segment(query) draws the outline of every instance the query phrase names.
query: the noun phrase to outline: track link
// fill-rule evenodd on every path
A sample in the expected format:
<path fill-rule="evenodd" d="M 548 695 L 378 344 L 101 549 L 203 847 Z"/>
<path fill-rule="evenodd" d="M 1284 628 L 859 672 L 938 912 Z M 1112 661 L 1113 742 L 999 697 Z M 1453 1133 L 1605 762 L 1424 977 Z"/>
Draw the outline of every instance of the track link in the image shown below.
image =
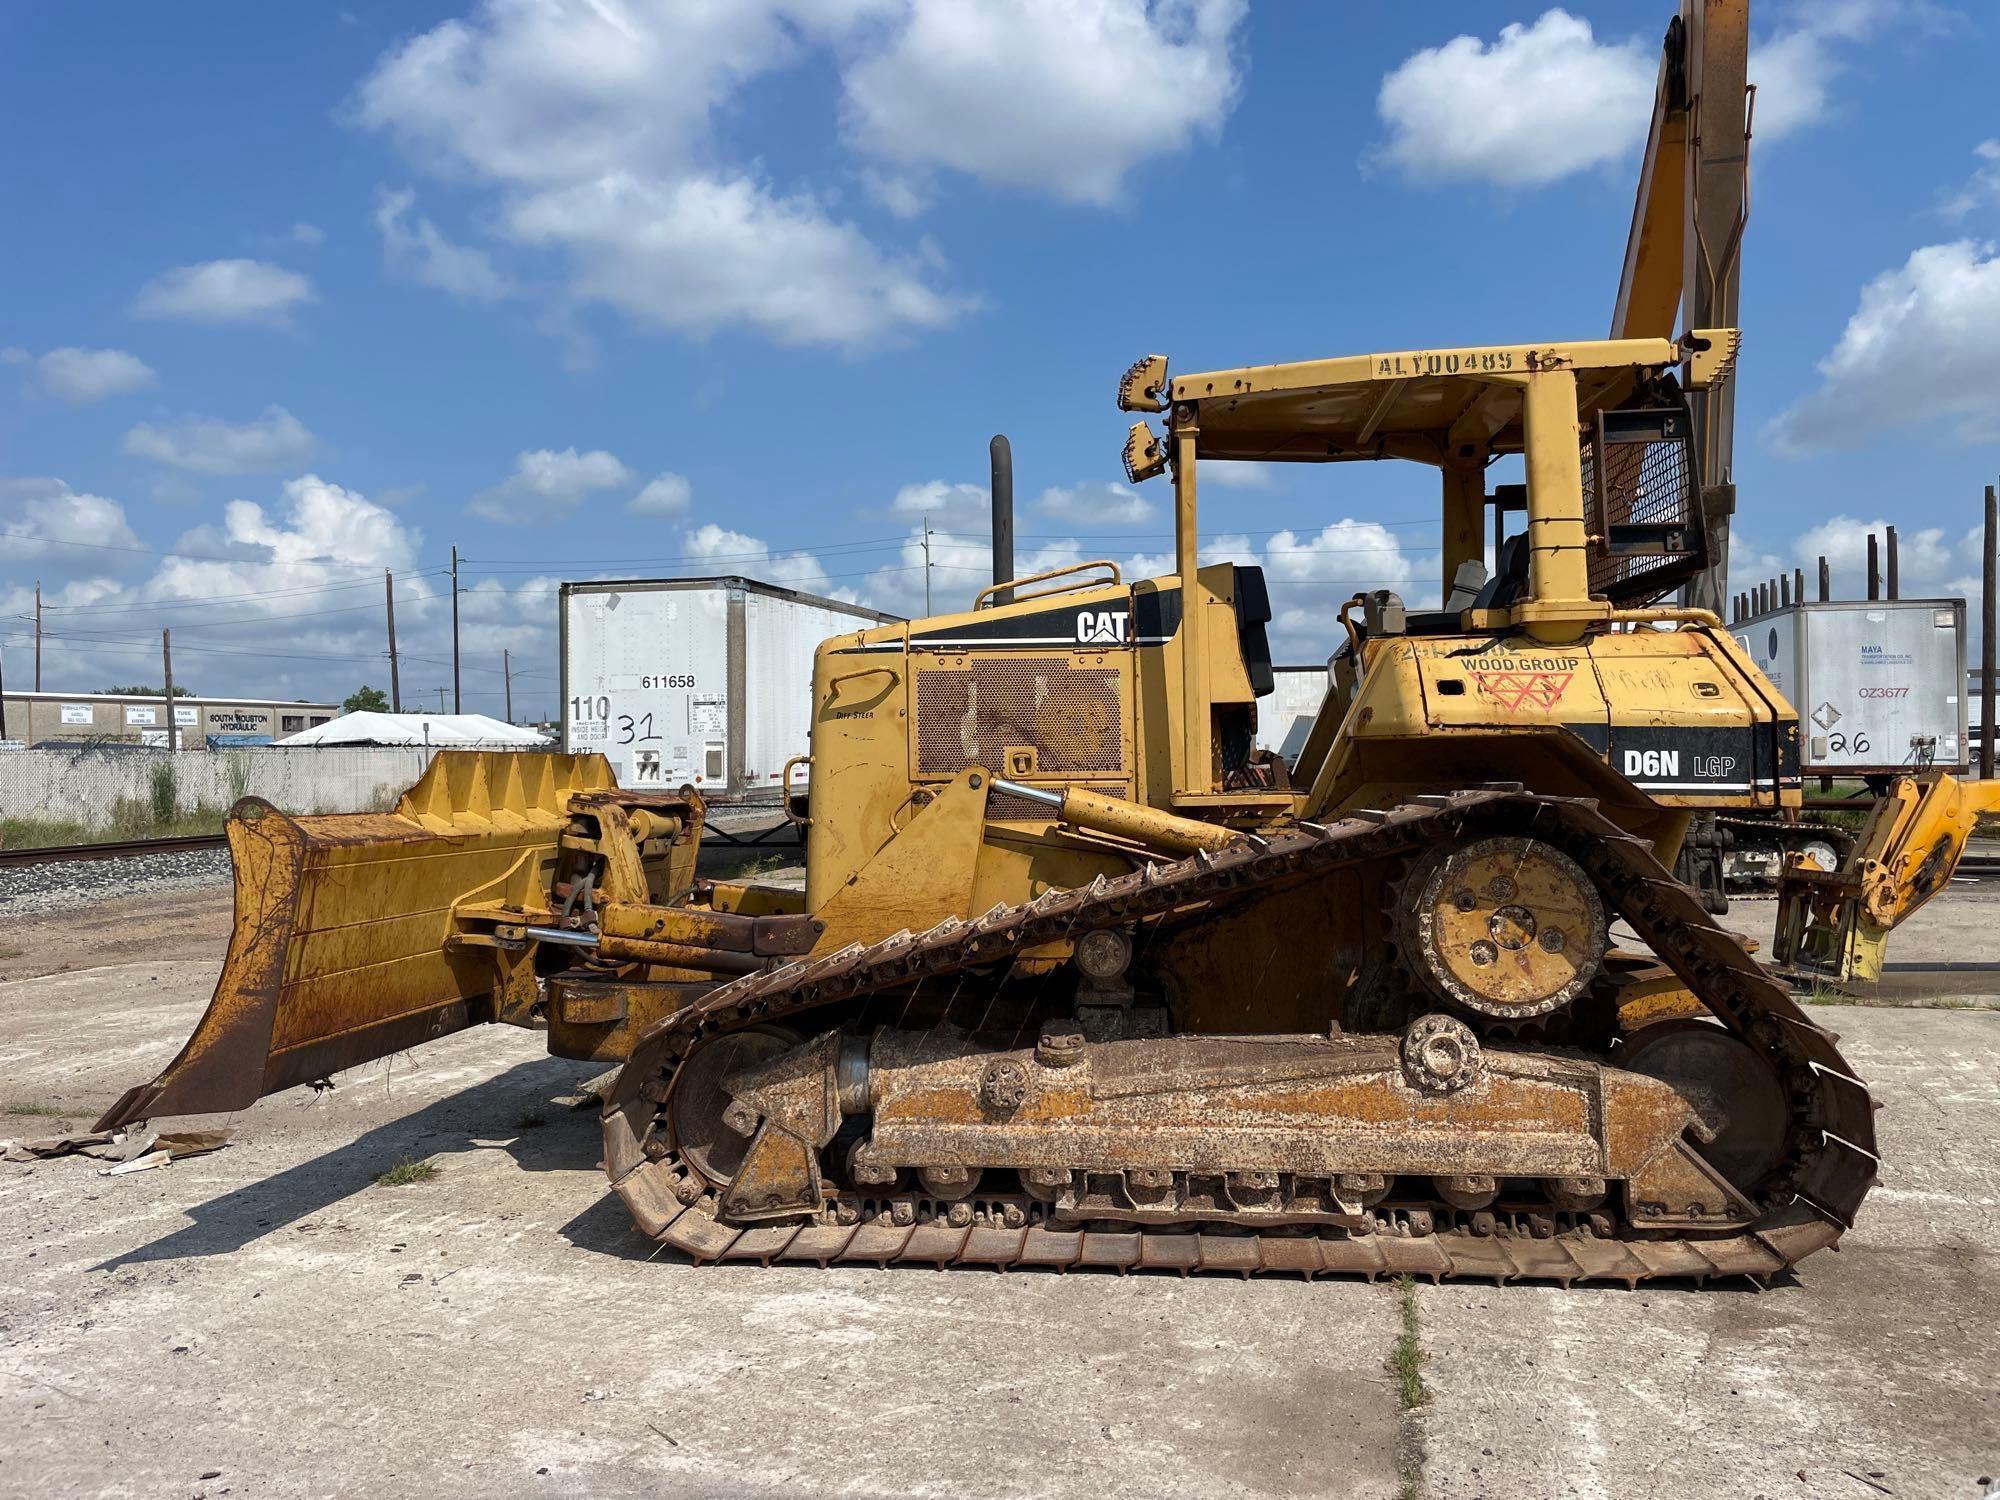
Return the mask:
<path fill-rule="evenodd" d="M 643 1233 L 700 1261 L 962 1264 L 1265 1274 L 1457 1277 L 1559 1281 L 1770 1276 L 1839 1238 L 1876 1177 L 1872 1100 L 1837 1052 L 1835 1036 L 1818 1026 L 1652 855 L 1587 802 L 1504 790 L 1415 799 L 1390 811 L 1242 839 L 1231 847 L 1097 881 L 916 934 L 907 932 L 732 981 L 657 1024 L 640 1040 L 604 1107 L 605 1168 Z M 1275 1233 L 1057 1227 L 1032 1199 L 984 1199 L 948 1206 L 922 1198 L 832 1197 L 810 1222 L 746 1227 L 717 1220 L 715 1192 L 677 1156 L 658 1119 L 682 1058 L 715 1035 L 975 966 L 1085 931 L 1240 901 L 1361 862 L 1398 861 L 1441 840 L 1497 833 L 1531 834 L 1565 851 L 1589 873 L 1610 909 L 1625 920 L 1727 1028 L 1771 1059 L 1793 1113 L 1784 1160 L 1752 1191 L 1763 1216 L 1745 1232 L 1675 1235 L 1605 1222 L 1559 1223 L 1534 1215 L 1387 1214 L 1378 1233 Z"/>

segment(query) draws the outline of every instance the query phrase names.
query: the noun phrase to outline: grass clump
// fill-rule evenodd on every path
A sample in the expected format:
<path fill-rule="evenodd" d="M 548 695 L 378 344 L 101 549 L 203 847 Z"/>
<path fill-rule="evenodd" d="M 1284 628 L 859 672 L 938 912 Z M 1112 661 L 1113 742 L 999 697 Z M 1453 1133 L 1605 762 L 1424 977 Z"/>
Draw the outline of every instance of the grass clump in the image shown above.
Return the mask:
<path fill-rule="evenodd" d="M 33 1101 L 12 1101 L 0 1106 L 0 1114 L 12 1116 L 60 1117 L 68 1113 L 60 1107 L 49 1103 Z"/>
<path fill-rule="evenodd" d="M 1401 1330 L 1388 1362 L 1388 1369 L 1396 1382 L 1401 1406 L 1406 1412 L 1422 1406 L 1430 1396 L 1420 1373 L 1424 1359 L 1420 1343 L 1416 1286 L 1412 1277 L 1406 1275 L 1396 1278 L 1400 1301 Z"/>
<path fill-rule="evenodd" d="M 374 1177 L 374 1183 L 383 1186 L 402 1186 L 432 1181 L 440 1175 L 439 1170 L 434 1163 L 405 1155 L 400 1157 L 388 1168 Z"/>
<path fill-rule="evenodd" d="M 547 1116 L 536 1110 L 530 1110 L 523 1113 L 517 1123 L 517 1127 L 524 1130 L 544 1127 L 547 1123 Z"/>

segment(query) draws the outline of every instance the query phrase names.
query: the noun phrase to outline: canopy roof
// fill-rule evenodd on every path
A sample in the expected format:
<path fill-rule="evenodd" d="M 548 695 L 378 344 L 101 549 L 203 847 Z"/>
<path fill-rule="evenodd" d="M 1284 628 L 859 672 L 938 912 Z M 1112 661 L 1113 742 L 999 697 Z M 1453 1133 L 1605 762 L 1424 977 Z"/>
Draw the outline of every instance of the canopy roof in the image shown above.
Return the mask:
<path fill-rule="evenodd" d="M 1644 373 L 1677 365 L 1683 353 L 1670 339 L 1635 339 L 1385 353 L 1191 374 L 1170 380 L 1171 400 L 1199 403 L 1199 459 L 1320 462 L 1397 457 L 1440 465 L 1451 450 L 1467 444 L 1486 453 L 1518 452 L 1523 448 L 1521 378 L 1552 363 L 1571 367 L 1577 376 L 1580 417 L 1587 421 L 1598 409 L 1615 407 L 1629 396 Z"/>
<path fill-rule="evenodd" d="M 363 711 L 348 713 L 276 742 L 287 747 L 365 745 L 464 748 L 531 748 L 551 744 L 547 736 L 479 714 L 396 713 Z"/>

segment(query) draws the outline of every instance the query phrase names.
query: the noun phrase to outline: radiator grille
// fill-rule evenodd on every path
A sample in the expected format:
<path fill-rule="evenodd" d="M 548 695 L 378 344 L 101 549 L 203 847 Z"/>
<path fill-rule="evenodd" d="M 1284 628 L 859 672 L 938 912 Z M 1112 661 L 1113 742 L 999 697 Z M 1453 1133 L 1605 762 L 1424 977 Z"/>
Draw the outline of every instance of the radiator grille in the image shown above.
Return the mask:
<path fill-rule="evenodd" d="M 984 662 L 967 670 L 919 669 L 916 673 L 916 768 L 919 774 L 950 774 L 971 763 L 997 767 L 1001 753 L 1008 746 L 1033 746 L 1041 773 L 1114 772 L 1124 769 L 1125 750 L 1120 708 L 1119 673 L 1114 669 L 1072 667 L 1063 663 L 1026 660 Z"/>

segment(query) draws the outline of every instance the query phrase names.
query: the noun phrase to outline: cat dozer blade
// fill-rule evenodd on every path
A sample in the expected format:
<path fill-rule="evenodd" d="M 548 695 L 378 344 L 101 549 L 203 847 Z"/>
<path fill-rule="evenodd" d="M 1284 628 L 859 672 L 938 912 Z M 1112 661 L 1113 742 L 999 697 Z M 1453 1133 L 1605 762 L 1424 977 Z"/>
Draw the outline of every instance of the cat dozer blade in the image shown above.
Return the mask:
<path fill-rule="evenodd" d="M 498 1017 L 493 956 L 452 944 L 455 908 L 477 891 L 526 888 L 547 891 L 572 795 L 615 788 L 614 774 L 601 755 L 450 752 L 439 754 L 391 812 L 290 817 L 258 797 L 245 798 L 234 807 L 226 831 L 234 869 L 234 928 L 214 996 L 187 1044 L 157 1079 L 128 1091 L 96 1125 L 102 1131 L 152 1117 L 235 1110 L 267 1095 Z"/>

